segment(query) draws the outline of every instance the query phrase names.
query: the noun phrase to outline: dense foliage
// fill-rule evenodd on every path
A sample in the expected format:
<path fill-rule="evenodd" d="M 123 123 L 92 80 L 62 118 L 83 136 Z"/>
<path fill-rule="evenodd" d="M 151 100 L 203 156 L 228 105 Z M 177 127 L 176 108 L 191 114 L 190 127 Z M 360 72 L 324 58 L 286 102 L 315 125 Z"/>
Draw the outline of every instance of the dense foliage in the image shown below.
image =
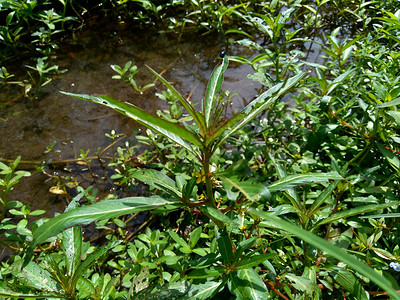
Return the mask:
<path fill-rule="evenodd" d="M 332 0 L 288 1 L 98 1 L 101 7 L 79 1 L 60 1 L 57 5 L 44 1 L 9 1 L 0 2 L 1 30 L 2 56 L 8 59 L 33 42 L 39 54 L 36 59 L 39 78 L 31 79 L 37 90 L 50 79 L 56 65 L 50 65 L 51 55 L 57 48 L 56 34 L 66 35 L 84 21 L 81 12 L 106 14 L 113 18 L 180 34 L 187 30 L 205 34 L 215 30 L 231 49 L 238 44 L 254 51 L 254 57 L 229 56 L 229 48 L 223 51 L 211 76 L 201 105 L 195 105 L 171 85 L 168 76 L 150 68 L 156 79 L 167 88 L 158 96 L 170 104 L 170 109 L 153 115 L 138 107 L 107 96 L 62 93 L 110 107 L 150 129 L 137 139 L 148 148 L 138 156 L 136 146 L 119 147 L 110 166 L 116 169 L 112 179 L 128 196 L 117 200 L 112 194 L 99 202 L 93 189 L 77 188 L 78 194 L 68 205 L 65 212 L 49 220 L 34 218 L 43 211 L 31 211 L 29 205 L 9 199 L 9 191 L 30 172 L 17 170 L 19 159 L 8 165 L 0 162 L 1 244 L 13 251 L 0 267 L 0 299 L 36 298 L 89 299 L 220 299 L 224 297 L 242 299 L 356 299 L 390 298 L 399 299 L 400 243 L 400 184 L 400 111 L 399 51 L 400 47 L 400 4 L 396 1 L 338 1 Z M 239 112 L 232 113 L 229 109 L 234 91 L 222 91 L 223 77 L 230 63 L 249 64 L 255 72 L 249 76 L 262 84 L 262 91 Z M 116 79 L 124 81 L 138 92 L 146 93 L 154 84 L 141 87 L 136 83 L 137 67 L 128 61 L 125 66 L 112 65 Z M 324 64 L 306 62 L 304 46 L 318 43 L 325 53 Z M 101 244 L 83 240 L 83 228 L 92 223 L 105 234 Z M 146 220 L 134 232 L 129 226 L 140 215 Z M 0 74 L 3 84 L 13 84 L 4 66 Z M 81 151 L 81 158 L 88 166 L 87 153 Z M 113 141 L 119 137 L 114 131 L 109 136 Z"/>

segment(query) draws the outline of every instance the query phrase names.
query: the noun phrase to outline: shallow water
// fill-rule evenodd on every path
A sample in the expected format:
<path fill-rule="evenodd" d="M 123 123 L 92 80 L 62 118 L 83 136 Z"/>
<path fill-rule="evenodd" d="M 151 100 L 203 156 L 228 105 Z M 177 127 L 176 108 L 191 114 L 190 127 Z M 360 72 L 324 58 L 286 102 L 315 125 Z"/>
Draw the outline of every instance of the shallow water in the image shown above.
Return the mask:
<path fill-rule="evenodd" d="M 159 72 L 165 71 L 164 75 L 185 97 L 193 90 L 191 101 L 199 102 L 203 96 L 209 75 L 218 62 L 218 55 L 223 47 L 223 43 L 213 36 L 192 36 L 181 39 L 174 35 L 160 34 L 149 34 L 133 29 L 126 25 L 108 26 L 99 23 L 78 34 L 73 43 L 66 43 L 58 53 L 55 62 L 61 69 L 69 69 L 65 74 L 60 75 L 40 90 L 37 99 L 17 98 L 24 90 L 19 86 L 8 86 L 2 91 L 4 102 L 16 98 L 12 104 L 2 107 L 0 111 L 0 128 L 1 132 L 0 157 L 6 159 L 14 159 L 20 154 L 25 161 L 42 161 L 49 162 L 70 159 L 79 157 L 79 149 L 91 150 L 90 154 L 94 156 L 98 147 L 104 149 L 112 142 L 104 135 L 112 130 L 126 135 L 128 140 L 133 139 L 137 123 L 108 108 L 95 104 L 63 95 L 60 91 L 90 94 L 107 94 L 124 101 L 128 101 L 151 112 L 166 108 L 166 104 L 154 95 L 166 89 L 159 81 L 154 87 L 140 94 L 123 81 L 111 79 L 116 73 L 110 68 L 110 64 L 124 65 L 129 59 L 138 66 L 139 72 L 135 77 L 139 85 L 143 86 L 154 81 L 154 77 L 144 65 L 148 65 Z M 48 192 L 55 181 L 43 174 L 39 173 L 27 179 L 24 178 L 13 193 L 13 198 L 24 203 L 30 203 L 33 209 L 45 209 L 50 216 L 56 211 L 62 211 L 65 206 L 64 198 Z M 240 109 L 243 105 L 243 101 L 248 101 L 257 95 L 260 85 L 245 76 L 252 72 L 249 66 L 232 63 L 225 75 L 224 89 L 237 93 L 232 109 Z M 113 187 L 107 180 L 92 182 L 91 175 L 87 174 L 80 181 L 84 187 L 92 184 L 103 191 Z M 45 154 L 46 147 L 56 141 L 55 150 L 60 150 L 59 156 L 52 152 Z M 54 176 L 63 172 L 63 168 L 51 169 L 46 168 L 49 174 Z M 238 47 L 233 54 L 246 55 L 246 50 Z M 106 174 L 107 170 L 96 167 L 97 172 Z M 19 164 L 22 169 L 33 167 L 28 164 Z M 21 62 L 21 70 L 29 62 Z M 103 155 L 112 155 L 111 149 Z M 79 172 L 80 168 L 74 168 L 74 172 Z M 70 177 L 79 176 L 71 172 Z M 13 65 L 14 69 L 18 70 L 18 65 Z"/>

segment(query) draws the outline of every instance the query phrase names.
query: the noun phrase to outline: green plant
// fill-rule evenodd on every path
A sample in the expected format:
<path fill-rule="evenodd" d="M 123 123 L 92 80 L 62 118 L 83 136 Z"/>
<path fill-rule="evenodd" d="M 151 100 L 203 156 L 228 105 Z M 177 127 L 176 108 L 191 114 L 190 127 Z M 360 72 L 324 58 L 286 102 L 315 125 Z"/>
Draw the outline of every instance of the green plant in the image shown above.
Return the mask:
<path fill-rule="evenodd" d="M 17 184 L 22 177 L 26 177 L 31 175 L 30 172 L 20 170 L 16 170 L 17 167 L 21 158 L 20 155 L 17 159 L 8 166 L 1 162 L 0 163 L 0 168 L 1 170 L 0 175 L 3 175 L 4 177 L 0 179 L 0 202 L 2 206 L 1 209 L 1 215 L 0 220 L 3 220 L 9 208 L 12 207 L 12 203 L 10 203 L 8 198 L 10 192 L 15 184 Z"/>
<path fill-rule="evenodd" d="M 299 215 L 301 227 L 309 228 L 308 221 L 324 202 L 338 183 L 331 184 L 318 198 L 312 207 L 306 208 L 293 188 L 299 185 L 310 184 L 314 182 L 326 182 L 330 179 L 341 180 L 339 173 L 308 173 L 288 176 L 280 164 L 274 163 L 280 180 L 267 185 L 239 176 L 240 166 L 235 164 L 225 170 L 215 170 L 215 161 L 227 140 L 299 82 L 304 75 L 302 72 L 278 84 L 251 102 L 238 114 L 225 121 L 221 113 L 226 103 L 216 96 L 222 85 L 223 74 L 228 64 L 229 58 L 225 57 L 221 65 L 217 66 L 210 78 L 201 111 L 195 111 L 192 105 L 183 97 L 162 77 L 154 71 L 153 72 L 179 100 L 191 116 L 193 122 L 182 126 L 152 115 L 132 105 L 120 102 L 108 96 L 95 96 L 66 94 L 112 107 L 155 131 L 164 135 L 191 153 L 191 161 L 198 171 L 188 180 L 181 176 L 175 176 L 175 180 L 157 170 L 136 170 L 129 175 L 144 182 L 161 191 L 162 197 L 137 197 L 102 201 L 92 205 L 71 210 L 51 220 L 35 230 L 29 253 L 40 243 L 64 228 L 79 224 L 87 224 L 92 221 L 124 215 L 132 212 L 150 209 L 165 213 L 178 207 L 184 207 L 195 212 L 200 212 L 212 220 L 207 226 L 215 238 L 210 240 L 210 253 L 195 250 L 200 230 L 193 231 L 194 240 L 187 242 L 175 234 L 170 233 L 170 237 L 180 246 L 180 252 L 192 255 L 196 262 L 188 265 L 188 269 L 180 269 L 180 280 L 188 279 L 192 284 L 189 289 L 191 293 L 203 288 L 202 280 L 207 279 L 208 293 L 197 296 L 203 298 L 224 292 L 225 286 L 237 297 L 266 297 L 268 293 L 267 285 L 257 271 L 259 265 L 263 263 L 271 270 L 267 260 L 271 255 L 264 252 L 269 243 L 256 228 L 276 228 L 287 231 L 313 246 L 342 261 L 394 295 L 389 283 L 382 277 L 354 257 L 319 237 L 286 221 L 270 212 L 266 213 L 255 207 L 263 208 L 263 203 L 271 198 L 270 193 L 278 193 L 282 190 L 291 201 L 291 206 Z M 341 218 L 360 213 L 360 210 L 352 210 L 343 215 L 336 213 L 324 220 L 325 224 Z M 383 206 L 362 207 L 365 212 L 395 205 L 398 202 L 390 202 Z M 315 288 L 311 295 L 319 295 L 319 290 Z M 305 280 L 287 275 L 290 280 Z M 152 292 L 150 286 L 145 292 Z M 29 254 L 25 262 L 29 262 Z M 303 251 L 307 251 L 306 244 Z"/>
<path fill-rule="evenodd" d="M 131 85 L 133 89 L 140 93 L 142 93 L 148 89 L 154 86 L 154 83 L 152 83 L 148 84 L 143 87 L 139 86 L 134 79 L 134 77 L 139 71 L 136 65 L 132 65 L 132 61 L 128 61 L 124 66 L 123 68 L 117 65 L 110 65 L 110 66 L 113 70 L 119 74 L 120 75 L 115 75 L 111 78 L 121 80 L 123 80 Z"/>

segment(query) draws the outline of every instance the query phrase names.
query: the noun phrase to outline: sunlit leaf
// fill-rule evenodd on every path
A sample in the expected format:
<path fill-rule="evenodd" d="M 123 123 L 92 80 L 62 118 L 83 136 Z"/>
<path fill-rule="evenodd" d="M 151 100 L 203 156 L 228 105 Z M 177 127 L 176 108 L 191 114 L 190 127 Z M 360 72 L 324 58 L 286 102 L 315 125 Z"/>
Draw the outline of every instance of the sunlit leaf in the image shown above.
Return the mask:
<path fill-rule="evenodd" d="M 180 201 L 172 199 L 167 200 L 157 196 L 151 197 L 131 197 L 114 200 L 106 200 L 90 205 L 77 208 L 70 210 L 51 219 L 33 231 L 33 239 L 28 250 L 32 252 L 36 245 L 46 241 L 48 238 L 56 235 L 63 230 L 69 227 L 77 225 L 85 225 L 98 220 L 113 218 L 132 213 L 149 210 L 166 205 L 175 205 L 180 206 Z"/>
<path fill-rule="evenodd" d="M 179 145 L 185 148 L 196 155 L 198 154 L 192 147 L 190 143 L 197 145 L 202 145 L 196 135 L 190 131 L 176 123 L 173 123 L 151 114 L 142 109 L 137 107 L 132 104 L 125 102 L 121 102 L 109 96 L 94 96 L 83 94 L 77 94 L 62 92 L 63 94 L 77 98 L 97 103 L 111 108 L 129 117 L 147 127 L 165 136 Z"/>
<path fill-rule="evenodd" d="M 150 169 L 134 169 L 129 172 L 129 175 L 139 180 L 140 180 L 153 187 L 164 191 L 173 196 L 177 198 L 182 198 L 182 193 L 178 189 L 174 180 L 169 177 L 163 173 L 159 171 Z"/>
<path fill-rule="evenodd" d="M 264 226 L 273 226 L 280 228 L 293 234 L 302 240 L 322 250 L 331 256 L 346 264 L 353 269 L 362 275 L 366 276 L 368 278 L 383 289 L 390 293 L 394 299 L 400 299 L 400 295 L 393 289 L 391 283 L 384 277 L 378 273 L 354 256 L 347 253 L 344 249 L 340 248 L 321 238 L 316 235 L 309 232 L 294 224 L 288 222 L 280 218 L 250 207 L 249 211 L 254 214 L 265 220 Z"/>
<path fill-rule="evenodd" d="M 223 79 L 223 75 L 228 66 L 229 61 L 228 57 L 224 57 L 222 63 L 215 68 L 209 80 L 204 101 L 204 116 L 205 120 L 206 128 L 210 127 L 212 116 L 212 114 L 216 105 L 216 100 L 217 100 L 216 96 L 220 91 L 222 85 Z"/>
<path fill-rule="evenodd" d="M 267 287 L 263 281 L 254 269 L 250 268 L 248 269 L 238 270 L 237 273 L 232 272 L 229 274 L 231 279 L 227 282 L 230 290 L 236 297 L 236 299 L 248 299 L 261 300 L 270 299 Z"/>

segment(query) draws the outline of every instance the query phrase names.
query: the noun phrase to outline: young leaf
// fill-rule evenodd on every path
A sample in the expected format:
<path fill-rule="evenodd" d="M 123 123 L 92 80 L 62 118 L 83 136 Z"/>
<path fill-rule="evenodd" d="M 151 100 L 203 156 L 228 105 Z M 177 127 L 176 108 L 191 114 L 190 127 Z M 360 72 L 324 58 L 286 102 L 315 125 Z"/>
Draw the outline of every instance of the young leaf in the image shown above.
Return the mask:
<path fill-rule="evenodd" d="M 222 64 L 218 65 L 214 70 L 209 80 L 204 101 L 204 116 L 205 120 L 206 128 L 210 127 L 212 116 L 212 114 L 216 105 L 216 98 L 217 100 L 216 94 L 220 92 L 223 80 L 223 74 L 227 68 L 229 61 L 228 57 L 224 57 Z"/>

